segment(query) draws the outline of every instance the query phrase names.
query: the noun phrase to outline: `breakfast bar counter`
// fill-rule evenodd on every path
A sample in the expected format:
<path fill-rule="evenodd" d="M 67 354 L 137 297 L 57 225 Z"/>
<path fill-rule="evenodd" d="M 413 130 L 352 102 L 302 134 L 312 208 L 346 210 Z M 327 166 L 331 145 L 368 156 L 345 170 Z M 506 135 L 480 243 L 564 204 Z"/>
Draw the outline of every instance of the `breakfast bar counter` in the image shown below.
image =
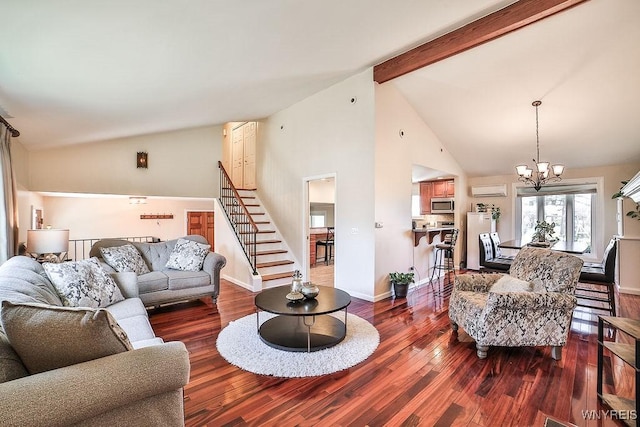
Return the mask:
<path fill-rule="evenodd" d="M 439 235 L 441 240 L 443 242 L 445 234 L 452 232 L 454 229 L 454 227 L 435 227 L 433 228 L 415 228 L 412 230 L 414 234 L 414 246 L 418 247 L 419 242 L 422 237 L 426 237 L 428 244 L 432 244 L 435 236 Z"/>

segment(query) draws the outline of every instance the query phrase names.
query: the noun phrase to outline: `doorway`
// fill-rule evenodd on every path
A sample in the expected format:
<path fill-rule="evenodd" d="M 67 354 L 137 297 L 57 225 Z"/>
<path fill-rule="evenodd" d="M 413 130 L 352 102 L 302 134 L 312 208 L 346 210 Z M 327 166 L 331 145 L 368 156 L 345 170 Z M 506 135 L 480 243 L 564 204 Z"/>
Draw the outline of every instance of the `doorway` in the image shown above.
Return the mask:
<path fill-rule="evenodd" d="M 187 211 L 187 235 L 199 235 L 203 236 L 211 247 L 211 251 L 214 251 L 214 211 Z"/>
<path fill-rule="evenodd" d="M 335 175 L 327 175 L 306 180 L 306 198 L 305 205 L 306 219 L 305 223 L 308 246 L 308 262 L 307 276 L 314 284 L 325 286 L 335 286 L 335 265 L 338 254 L 337 245 L 339 240 L 335 233 L 335 188 Z"/>

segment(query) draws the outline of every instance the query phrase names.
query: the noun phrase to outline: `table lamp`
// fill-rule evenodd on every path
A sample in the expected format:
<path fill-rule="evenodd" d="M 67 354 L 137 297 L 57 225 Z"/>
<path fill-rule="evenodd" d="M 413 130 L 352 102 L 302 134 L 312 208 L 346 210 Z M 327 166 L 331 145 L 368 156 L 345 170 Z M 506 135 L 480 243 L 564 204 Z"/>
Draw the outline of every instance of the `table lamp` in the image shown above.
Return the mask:
<path fill-rule="evenodd" d="M 27 238 L 26 251 L 33 257 L 40 262 L 52 262 L 59 263 L 64 261 L 67 256 L 69 241 L 69 229 L 37 229 L 35 230 L 27 230 Z"/>

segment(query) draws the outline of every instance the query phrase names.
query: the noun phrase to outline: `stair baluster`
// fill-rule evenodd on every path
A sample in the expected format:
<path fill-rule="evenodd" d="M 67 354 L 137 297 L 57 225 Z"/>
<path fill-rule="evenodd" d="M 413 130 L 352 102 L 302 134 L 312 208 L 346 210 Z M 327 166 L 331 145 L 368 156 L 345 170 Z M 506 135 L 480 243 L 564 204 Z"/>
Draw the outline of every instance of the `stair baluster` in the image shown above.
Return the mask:
<path fill-rule="evenodd" d="M 256 247 L 256 243 L 258 228 L 244 203 L 221 162 L 217 161 L 220 171 L 220 197 L 221 203 L 226 215 L 230 222 L 237 238 L 252 268 L 254 276 L 257 274 Z"/>

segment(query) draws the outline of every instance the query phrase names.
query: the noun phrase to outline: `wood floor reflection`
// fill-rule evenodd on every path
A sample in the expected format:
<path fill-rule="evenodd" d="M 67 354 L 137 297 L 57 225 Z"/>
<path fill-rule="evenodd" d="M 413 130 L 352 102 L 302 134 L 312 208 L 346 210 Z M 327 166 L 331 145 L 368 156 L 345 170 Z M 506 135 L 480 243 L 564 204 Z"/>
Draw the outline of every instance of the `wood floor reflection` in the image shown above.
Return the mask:
<path fill-rule="evenodd" d="M 186 426 L 259 425 L 295 426 L 450 426 L 543 426 L 547 417 L 579 426 L 614 426 L 623 424 L 610 419 L 586 420 L 584 411 L 606 410 L 596 399 L 597 318 L 591 311 L 577 310 L 562 361 L 553 361 L 548 348 L 490 348 L 488 358 L 484 360 L 477 359 L 474 342 L 462 331 L 457 335 L 450 330 L 447 312 L 448 298 L 435 297 L 430 285 L 411 290 L 406 299 L 387 299 L 374 303 L 354 299 L 348 311 L 370 321 L 380 332 L 381 342 L 374 354 L 364 362 L 348 370 L 320 377 L 299 379 L 284 379 L 261 376 L 246 372 L 226 362 L 216 350 L 216 337 L 229 322 L 254 312 L 253 293 L 223 280 L 218 308 L 208 302 L 198 301 L 161 308 L 150 312 L 151 321 L 157 334 L 167 340 L 182 340 L 190 350 L 191 378 L 185 389 Z M 605 391 L 631 396 L 635 393 L 634 372 L 615 358 L 606 356 Z M 620 316 L 640 318 L 640 296 L 620 295 Z"/>

